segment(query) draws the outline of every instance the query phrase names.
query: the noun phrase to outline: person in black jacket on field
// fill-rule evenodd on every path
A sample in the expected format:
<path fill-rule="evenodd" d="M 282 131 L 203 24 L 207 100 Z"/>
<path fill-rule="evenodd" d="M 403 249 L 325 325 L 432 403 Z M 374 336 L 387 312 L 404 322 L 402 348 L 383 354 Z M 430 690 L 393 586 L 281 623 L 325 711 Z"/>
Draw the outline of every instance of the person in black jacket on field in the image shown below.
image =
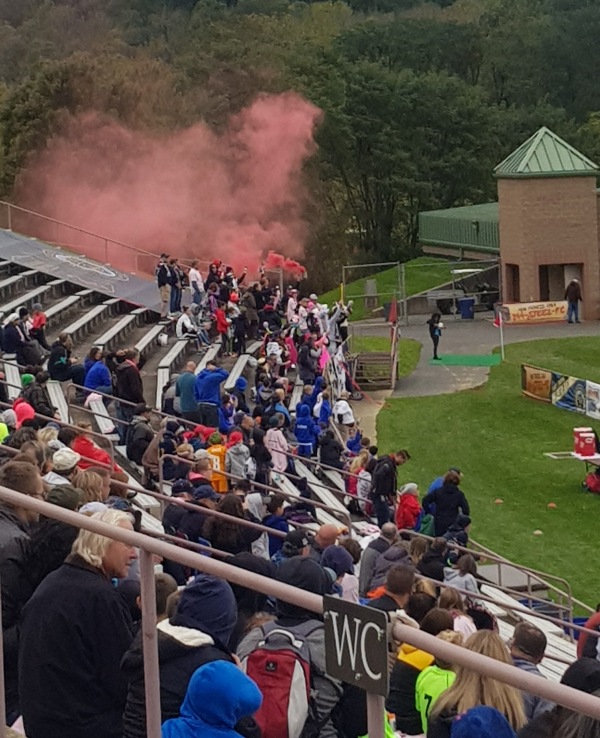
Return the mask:
<path fill-rule="evenodd" d="M 423 498 L 422 505 L 425 512 L 434 516 L 434 524 L 435 536 L 443 536 L 456 521 L 459 513 L 469 516 L 470 512 L 469 504 L 464 494 L 458 486 L 460 479 L 459 473 L 451 470 L 444 477 L 443 486 L 430 492 Z"/>
<path fill-rule="evenodd" d="M 218 660 L 233 662 L 233 658 L 226 646 L 233 632 L 237 618 L 237 605 L 229 582 L 207 574 L 199 574 L 182 592 L 175 614 L 168 620 L 161 621 L 157 626 L 159 661 L 161 710 L 162 721 L 178 717 L 191 676 L 201 665 Z M 142 634 L 139 633 L 128 652 L 123 656 L 122 669 L 128 681 L 127 701 L 123 717 L 123 738 L 147 738 L 144 681 L 144 665 L 142 649 Z M 245 718 L 237 724 L 236 730 L 245 737 L 260 736 L 253 718 Z"/>
<path fill-rule="evenodd" d="M 380 528 L 392 519 L 390 508 L 395 500 L 397 488 L 397 467 L 407 462 L 411 458 L 407 450 L 400 450 L 395 453 L 383 456 L 378 459 L 372 477 L 372 486 L 371 497 L 377 518 L 377 522 Z"/>
<path fill-rule="evenodd" d="M 122 716 L 127 692 L 126 683 L 119 669 L 120 662 L 133 640 L 132 621 L 125 604 L 111 578 L 126 578 L 131 563 L 137 556 L 135 548 L 82 529 L 73 545 L 72 553 L 61 567 L 46 577 L 24 608 L 19 647 L 19 689 L 25 732 L 31 738 L 122 738 Z M 98 521 L 132 530 L 133 526 L 128 513 L 110 509 L 94 515 Z"/>

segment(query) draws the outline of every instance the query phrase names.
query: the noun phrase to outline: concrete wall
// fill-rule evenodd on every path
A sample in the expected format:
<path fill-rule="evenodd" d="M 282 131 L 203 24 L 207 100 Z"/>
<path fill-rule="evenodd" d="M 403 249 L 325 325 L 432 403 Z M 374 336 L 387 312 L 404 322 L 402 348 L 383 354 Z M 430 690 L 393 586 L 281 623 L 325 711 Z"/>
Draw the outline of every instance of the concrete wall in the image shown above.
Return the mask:
<path fill-rule="evenodd" d="M 562 177 L 562 178 L 500 179 L 498 183 L 500 248 L 503 267 L 503 280 L 507 279 L 506 263 L 519 265 L 520 298 L 523 302 L 540 300 L 539 265 L 582 265 L 583 318 L 600 319 L 599 211 L 595 177 Z M 552 292 L 557 292 L 556 271 L 551 283 Z"/>

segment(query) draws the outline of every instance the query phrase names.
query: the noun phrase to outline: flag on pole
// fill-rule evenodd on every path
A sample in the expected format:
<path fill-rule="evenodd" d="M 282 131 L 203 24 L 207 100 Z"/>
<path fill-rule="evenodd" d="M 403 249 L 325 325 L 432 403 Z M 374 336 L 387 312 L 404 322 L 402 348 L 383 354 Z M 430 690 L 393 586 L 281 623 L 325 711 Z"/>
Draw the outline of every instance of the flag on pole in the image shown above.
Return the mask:
<path fill-rule="evenodd" d="M 501 356 L 504 361 L 505 355 L 505 351 L 503 331 L 503 318 L 501 308 L 497 308 L 495 316 L 493 323 L 494 327 L 499 328 L 500 332 L 500 340 Z"/>

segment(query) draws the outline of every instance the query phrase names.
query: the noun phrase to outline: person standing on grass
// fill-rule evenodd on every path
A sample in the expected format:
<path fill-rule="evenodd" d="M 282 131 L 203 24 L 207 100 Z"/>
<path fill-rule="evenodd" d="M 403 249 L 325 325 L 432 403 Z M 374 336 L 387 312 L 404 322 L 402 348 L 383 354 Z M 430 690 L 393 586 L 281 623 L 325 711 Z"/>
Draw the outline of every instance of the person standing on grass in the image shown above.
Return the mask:
<path fill-rule="evenodd" d="M 578 279 L 572 279 L 565 289 L 564 299 L 568 302 L 568 308 L 567 319 L 569 323 L 580 323 L 578 311 L 579 309 L 579 303 L 582 299 L 581 287 Z"/>
<path fill-rule="evenodd" d="M 431 317 L 427 322 L 431 339 L 433 344 L 433 360 L 439 360 L 438 351 L 438 347 L 441 335 L 441 331 L 445 327 L 441 321 L 441 314 L 438 312 L 434 312 Z"/>

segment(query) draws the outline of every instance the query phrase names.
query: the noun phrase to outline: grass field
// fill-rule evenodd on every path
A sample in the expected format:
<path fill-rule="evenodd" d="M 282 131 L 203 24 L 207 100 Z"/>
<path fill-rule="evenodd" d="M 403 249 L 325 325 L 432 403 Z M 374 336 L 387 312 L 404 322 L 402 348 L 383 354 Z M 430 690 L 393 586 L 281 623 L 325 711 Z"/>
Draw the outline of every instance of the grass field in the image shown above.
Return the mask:
<path fill-rule="evenodd" d="M 451 271 L 453 263 L 446 260 L 425 256 L 417 258 L 405 263 L 406 296 L 411 296 L 435 287 L 452 279 Z M 393 293 L 398 291 L 398 270 L 396 266 L 369 277 L 376 279 L 378 294 L 382 295 L 379 305 L 391 301 Z M 362 296 L 365 294 L 366 277 L 349 283 L 346 287 L 345 298 L 355 300 L 351 320 L 360 320 L 370 316 L 365 308 Z M 320 296 L 319 300 L 324 303 L 331 304 L 340 298 L 339 287 Z"/>
<path fill-rule="evenodd" d="M 520 395 L 520 362 L 529 362 L 541 367 L 600 382 L 599 341 L 593 337 L 535 341 L 507 346 L 505 363 L 492 368 L 488 383 L 480 388 L 449 395 L 388 400 L 377 417 L 378 445 L 383 453 L 398 447 L 408 447 L 413 459 L 399 473 L 400 482 L 416 481 L 425 492 L 432 479 L 453 465 L 461 468 L 465 475 L 462 486 L 470 502 L 473 521 L 472 534 L 474 538 L 512 560 L 565 578 L 570 582 L 575 596 L 593 606 L 600 600 L 595 549 L 598 522 L 600 518 L 600 497 L 582 491 L 581 483 L 585 475 L 584 463 L 574 460 L 553 460 L 543 456 L 543 452 L 571 450 L 572 446 L 572 428 L 582 424 L 599 427 L 589 419 Z M 532 534 L 537 528 L 543 532 L 539 537 Z M 547 508 L 551 501 L 557 505 L 556 509 Z M 503 499 L 503 504 L 494 504 L 497 498 Z"/>
<path fill-rule="evenodd" d="M 422 345 L 417 341 L 413 339 L 401 338 L 398 345 L 399 356 L 398 369 L 399 376 L 408 376 L 414 371 L 419 361 Z M 382 352 L 389 351 L 390 345 L 389 339 L 384 337 L 358 336 L 354 336 L 352 344 L 352 351 L 357 353 L 360 352 Z"/>

